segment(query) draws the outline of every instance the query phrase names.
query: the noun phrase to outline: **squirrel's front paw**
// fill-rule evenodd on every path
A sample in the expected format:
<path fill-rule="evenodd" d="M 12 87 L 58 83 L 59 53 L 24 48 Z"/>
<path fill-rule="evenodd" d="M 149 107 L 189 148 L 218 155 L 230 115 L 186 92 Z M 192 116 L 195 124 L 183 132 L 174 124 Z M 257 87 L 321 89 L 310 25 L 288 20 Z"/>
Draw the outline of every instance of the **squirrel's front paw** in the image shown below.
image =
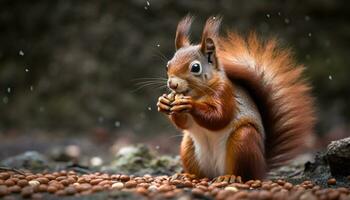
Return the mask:
<path fill-rule="evenodd" d="M 175 99 L 171 104 L 171 110 L 170 108 L 171 113 L 189 112 L 192 110 L 193 106 L 193 102 L 192 97 L 188 96 L 178 95 L 174 97 L 176 98 Z"/>
<path fill-rule="evenodd" d="M 171 112 L 171 105 L 172 101 L 168 98 L 168 95 L 164 94 L 158 98 L 157 107 L 158 107 L 158 111 L 161 112 L 168 114 Z"/>

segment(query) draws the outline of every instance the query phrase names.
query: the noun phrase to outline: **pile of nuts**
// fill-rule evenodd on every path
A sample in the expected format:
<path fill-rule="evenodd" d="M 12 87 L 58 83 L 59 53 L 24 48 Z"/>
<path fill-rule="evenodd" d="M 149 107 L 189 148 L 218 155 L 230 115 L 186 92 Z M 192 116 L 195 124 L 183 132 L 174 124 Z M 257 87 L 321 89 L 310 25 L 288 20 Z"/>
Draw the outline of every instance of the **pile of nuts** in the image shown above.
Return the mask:
<path fill-rule="evenodd" d="M 186 194 L 194 198 L 208 197 L 212 197 L 216 199 L 228 199 L 232 200 L 237 199 L 296 199 L 324 199 L 341 200 L 350 199 L 350 189 L 343 187 L 322 189 L 320 186 L 316 185 L 310 181 L 305 181 L 300 184 L 294 185 L 283 180 L 270 181 L 250 180 L 246 182 L 242 182 L 240 177 L 231 178 L 228 182 L 226 179 L 212 181 L 207 178 L 197 179 L 194 175 L 186 174 L 176 174 L 172 176 L 156 176 L 146 175 L 137 177 L 127 175 L 98 173 L 80 175 L 73 171 L 64 171 L 49 173 L 19 173 L 12 171 L 0 172 L 0 198 L 9 199 L 15 199 L 16 195 L 20 195 L 24 198 L 43 199 L 43 194 L 48 193 L 59 196 L 66 196 L 73 195 L 77 196 L 90 194 L 103 191 L 128 191 L 152 198 L 155 197 L 163 199 L 166 198 L 176 198 Z M 328 185 L 336 185 L 336 179 L 329 179 Z"/>

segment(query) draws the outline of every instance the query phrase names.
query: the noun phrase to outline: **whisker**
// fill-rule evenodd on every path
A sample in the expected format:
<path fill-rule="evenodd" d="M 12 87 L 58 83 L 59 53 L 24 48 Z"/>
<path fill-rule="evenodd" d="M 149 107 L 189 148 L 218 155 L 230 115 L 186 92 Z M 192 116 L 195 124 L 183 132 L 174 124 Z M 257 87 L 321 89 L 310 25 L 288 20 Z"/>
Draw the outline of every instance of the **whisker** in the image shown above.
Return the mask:
<path fill-rule="evenodd" d="M 165 88 L 166 90 L 167 86 L 168 85 L 162 85 L 164 86 L 160 86 L 155 89 L 164 89 Z"/>
<path fill-rule="evenodd" d="M 201 87 L 195 85 L 191 84 L 192 86 L 198 89 L 202 92 L 207 95 L 209 95 L 209 93 L 205 91 L 205 90 L 201 88 L 203 86 L 205 87 L 215 94 L 218 92 L 216 91 L 212 88 L 209 86 L 203 84 L 203 85 L 201 85 Z"/>
<path fill-rule="evenodd" d="M 166 60 L 166 62 L 170 59 L 166 57 L 159 49 L 155 48 L 151 49 L 161 57 L 161 58 Z"/>
<path fill-rule="evenodd" d="M 182 137 L 184 135 L 182 134 L 176 134 L 178 135 L 174 135 L 169 137 L 170 139 L 173 138 Z"/>
<path fill-rule="evenodd" d="M 209 86 L 205 85 L 202 85 L 205 87 L 209 89 L 215 94 L 217 93 L 214 89 Z"/>
<path fill-rule="evenodd" d="M 149 83 L 157 83 L 166 84 L 166 81 L 141 81 L 143 82 L 138 82 L 134 84 L 137 85 L 141 85 Z"/>
<path fill-rule="evenodd" d="M 162 85 L 165 83 L 144 83 L 142 84 L 136 85 L 140 87 L 147 86 L 158 85 Z"/>
<path fill-rule="evenodd" d="M 132 81 L 145 80 L 167 80 L 167 78 L 159 77 L 140 77 L 142 78 L 138 78 L 132 79 Z"/>
<path fill-rule="evenodd" d="M 162 62 L 167 63 L 168 61 L 165 56 L 164 58 L 161 54 L 157 53 L 153 55 L 154 57 L 159 58 L 160 58 Z"/>
<path fill-rule="evenodd" d="M 149 83 L 142 85 L 137 88 L 131 92 L 135 92 L 139 91 L 139 90 L 144 88 L 148 86 L 152 86 L 155 85 L 156 86 L 164 83 Z"/>
<path fill-rule="evenodd" d="M 204 90 L 198 86 L 194 85 L 195 84 L 190 84 L 191 87 L 195 87 L 194 88 L 199 90 L 203 93 L 208 95 L 208 93 Z"/>

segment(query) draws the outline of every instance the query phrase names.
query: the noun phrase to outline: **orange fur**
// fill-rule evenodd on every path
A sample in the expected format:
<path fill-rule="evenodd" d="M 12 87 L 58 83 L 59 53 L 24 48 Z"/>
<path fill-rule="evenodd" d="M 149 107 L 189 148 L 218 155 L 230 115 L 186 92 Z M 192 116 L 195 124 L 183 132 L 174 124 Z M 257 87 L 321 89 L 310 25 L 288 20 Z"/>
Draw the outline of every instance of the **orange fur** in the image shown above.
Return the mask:
<path fill-rule="evenodd" d="M 252 120 L 243 120 L 238 127 L 238 128 L 233 131 L 227 142 L 226 167 L 226 174 L 232 174 L 239 175 L 245 180 L 256 179 L 260 179 L 264 177 L 266 172 L 266 165 L 264 155 L 264 147 L 263 140 L 260 134 L 254 126 L 254 122 L 249 122 Z"/>
<path fill-rule="evenodd" d="M 178 128 L 182 129 L 186 129 L 188 126 L 188 115 L 179 113 L 175 113 L 169 116 L 170 118 Z"/>
<path fill-rule="evenodd" d="M 186 46 L 190 45 L 190 42 L 188 36 L 190 27 L 192 23 L 193 19 L 191 16 L 186 16 L 178 25 L 175 40 L 175 45 L 176 49 L 178 49 L 184 46 Z"/>
<path fill-rule="evenodd" d="M 219 37 L 218 32 L 221 19 L 209 18 L 203 31 L 201 45 L 191 46 L 187 35 L 193 18 L 187 17 L 179 23 L 175 41 L 176 47 L 179 50 L 170 63 L 168 73 L 169 77 L 176 76 L 186 80 L 195 92 L 191 100 L 191 109 L 186 113 L 173 113 L 169 117 L 179 129 L 186 129 L 191 125 L 187 116 L 191 115 L 195 122 L 206 129 L 213 131 L 219 131 L 228 126 L 233 126 L 233 130 L 226 143 L 225 171 L 230 174 L 241 175 L 244 179 L 257 178 L 262 178 L 268 169 L 279 166 L 292 158 L 301 151 L 307 137 L 312 133 L 315 120 L 314 113 L 313 99 L 310 94 L 310 87 L 302 77 L 303 67 L 295 63 L 289 50 L 281 49 L 274 38 L 265 42 L 259 41 L 256 35 L 252 34 L 244 38 L 230 31 L 225 37 Z M 235 99 L 235 85 L 243 86 L 249 93 L 257 105 L 260 114 L 262 118 L 265 135 L 260 132 L 254 119 L 247 119 L 232 123 L 237 110 Z M 194 143 L 189 135 L 185 134 L 182 141 L 180 153 L 185 171 L 201 177 L 207 175 L 202 173 L 196 159 Z M 200 56 L 207 56 L 208 62 L 212 58 L 215 73 L 211 79 L 204 83 L 190 76 L 188 70 L 189 63 Z M 223 69 L 224 76 L 220 75 Z"/>
<path fill-rule="evenodd" d="M 281 165 L 293 157 L 302 150 L 307 137 L 312 134 L 315 119 L 314 112 L 313 99 L 310 94 L 310 87 L 301 77 L 304 68 L 296 64 L 292 58 L 290 51 L 279 48 L 275 40 L 270 40 L 264 43 L 260 42 L 255 34 L 251 34 L 246 40 L 234 33 L 230 32 L 226 38 L 222 38 L 219 43 L 220 47 L 218 54 L 219 59 L 225 70 L 227 76 L 233 81 L 238 82 L 246 87 L 254 98 L 258 106 L 264 122 L 264 126 L 266 131 L 265 152 L 267 163 L 270 168 L 276 167 Z"/>
<path fill-rule="evenodd" d="M 198 91 L 199 94 L 203 94 L 204 98 L 193 102 L 193 109 L 190 113 L 196 122 L 202 126 L 210 130 L 219 130 L 227 126 L 233 118 L 233 114 L 235 109 L 235 105 L 233 100 L 234 90 L 232 84 L 227 80 L 223 83 L 219 78 L 210 87 L 215 89 L 215 91 L 203 89 L 205 92 L 204 94 L 203 91 Z M 182 129 L 186 129 L 188 126 L 188 116 L 184 113 L 175 113 L 171 115 L 170 114 L 170 118 L 178 128 Z"/>
<path fill-rule="evenodd" d="M 219 79 L 216 84 L 215 84 L 210 87 L 215 89 L 215 93 L 212 91 L 202 99 L 193 103 L 193 109 L 191 113 L 197 123 L 206 128 L 210 130 L 219 130 L 227 126 L 230 122 L 232 120 L 235 107 L 233 99 L 234 91 L 232 84 L 228 82 L 219 82 Z"/>

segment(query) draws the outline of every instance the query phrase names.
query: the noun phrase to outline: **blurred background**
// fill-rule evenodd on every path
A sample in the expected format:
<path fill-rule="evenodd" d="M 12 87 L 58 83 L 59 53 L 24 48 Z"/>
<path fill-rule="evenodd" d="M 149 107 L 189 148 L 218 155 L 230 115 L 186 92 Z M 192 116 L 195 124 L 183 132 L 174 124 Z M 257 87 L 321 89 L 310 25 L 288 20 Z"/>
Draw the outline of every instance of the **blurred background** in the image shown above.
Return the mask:
<path fill-rule="evenodd" d="M 113 152 L 123 145 L 142 142 L 161 152 L 176 154 L 181 135 L 156 108 L 157 97 L 166 91 L 157 85 L 140 88 L 141 78 L 165 77 L 165 64 L 174 52 L 174 36 L 178 21 L 188 13 L 195 15 L 196 19 L 192 31 L 193 41 L 199 41 L 203 24 L 210 15 L 219 14 L 223 16 L 223 30 L 229 28 L 245 34 L 253 29 L 264 37 L 277 36 L 284 45 L 292 47 L 298 61 L 306 66 L 306 75 L 314 87 L 313 92 L 317 100 L 318 116 L 316 146 L 321 149 L 331 140 L 349 136 L 350 112 L 350 85 L 349 80 L 350 64 L 350 4 L 346 1 L 337 0 L 243 1 L 222 0 L 216 1 L 207 0 L 197 1 L 179 0 L 175 1 L 145 0 L 95 1 L 91 0 L 71 1 L 42 1 L 0 0 L 0 159 L 27 150 L 50 151 L 54 148 L 64 146 L 74 152 L 95 155 Z"/>

